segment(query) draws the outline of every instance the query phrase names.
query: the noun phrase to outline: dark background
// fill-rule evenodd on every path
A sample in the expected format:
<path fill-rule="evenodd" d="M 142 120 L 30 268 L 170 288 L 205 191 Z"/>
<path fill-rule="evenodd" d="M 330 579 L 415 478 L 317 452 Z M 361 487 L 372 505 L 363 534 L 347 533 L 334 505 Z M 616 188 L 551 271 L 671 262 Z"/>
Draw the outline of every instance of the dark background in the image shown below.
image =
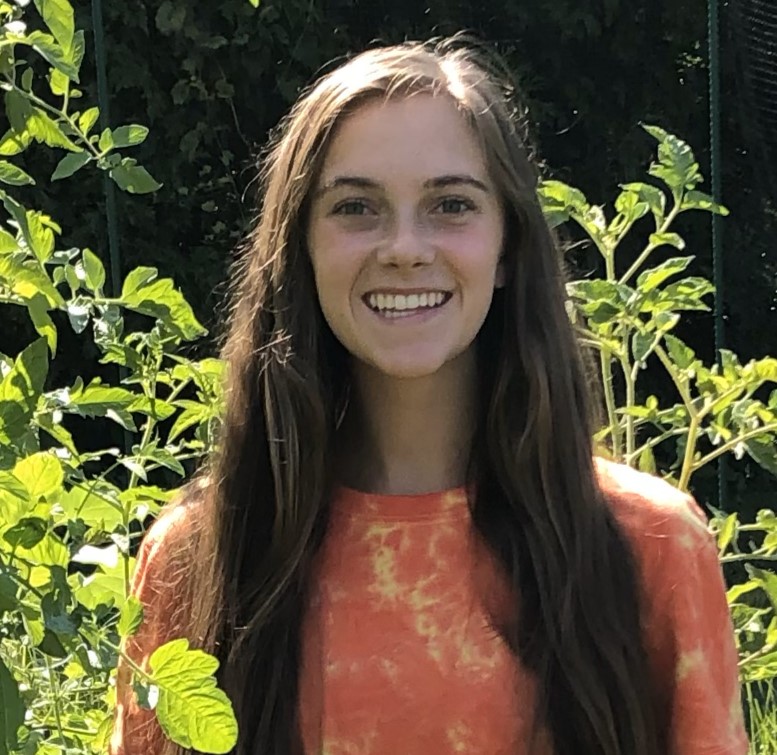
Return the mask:
<path fill-rule="evenodd" d="M 142 263 L 176 279 L 206 327 L 215 325 L 229 257 L 254 217 L 256 160 L 268 133 L 304 86 L 332 60 L 378 42 L 394 42 L 470 30 L 494 45 L 514 69 L 530 112 L 546 174 L 582 189 L 593 203 L 612 203 L 619 183 L 644 179 L 656 144 L 637 124 L 654 123 L 687 140 L 696 152 L 710 192 L 706 0 L 392 0 L 264 0 L 257 11 L 245 0 L 206 3 L 184 0 L 117 2 L 103 1 L 112 126 L 135 122 L 151 127 L 148 141 L 133 153 L 164 186 L 153 195 L 133 196 L 117 192 L 123 273 Z M 771 126 L 758 109 L 760 92 L 747 75 L 751 38 L 747 1 L 721 7 L 722 117 L 722 199 L 732 212 L 723 222 L 725 345 L 746 359 L 777 353 L 777 255 L 772 242 L 776 225 L 772 191 L 777 174 L 764 138 Z M 29 204 L 43 209 L 63 225 L 63 245 L 88 246 L 108 261 L 102 174 L 85 171 L 75 181 L 45 182 L 61 154 L 33 145 L 19 162 L 41 181 L 31 192 Z M 729 464 L 733 505 L 745 513 L 774 503 L 774 480 L 748 460 Z M 687 239 L 687 253 L 698 255 L 694 273 L 713 278 L 709 215 L 701 213 L 682 215 L 675 229 Z M 708 363 L 714 360 L 712 312 L 685 317 L 678 332 Z M 76 26 L 88 31 L 82 86 L 90 105 L 97 103 L 91 3 L 79 0 Z M 67 337 L 63 327 L 63 353 L 55 365 L 62 377 L 77 373 L 96 356 L 85 339 Z M 582 275 L 595 271 L 599 259 L 584 247 L 570 261 Z M 701 500 L 714 500 L 714 469 L 696 479 Z M 659 377 L 648 392 L 664 393 Z M 619 265 L 628 266 L 628 246 Z"/>

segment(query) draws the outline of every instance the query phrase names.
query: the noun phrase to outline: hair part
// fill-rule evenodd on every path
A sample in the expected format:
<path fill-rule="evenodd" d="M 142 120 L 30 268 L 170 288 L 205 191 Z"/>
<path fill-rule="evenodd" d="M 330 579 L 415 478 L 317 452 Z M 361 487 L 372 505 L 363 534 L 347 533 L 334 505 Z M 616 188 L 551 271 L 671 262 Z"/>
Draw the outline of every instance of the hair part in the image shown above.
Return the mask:
<path fill-rule="evenodd" d="M 497 559 L 510 586 L 516 610 L 491 619 L 516 658 L 538 677 L 534 735 L 545 726 L 559 755 L 656 755 L 660 752 L 647 657 L 642 643 L 637 566 L 597 483 L 593 460 L 591 384 L 565 308 L 565 276 L 558 244 L 545 221 L 536 196 L 538 172 L 527 142 L 525 111 L 518 105 L 504 68 L 455 38 L 431 43 L 411 43 L 366 51 L 318 80 L 299 100 L 274 135 L 261 172 L 262 205 L 259 219 L 232 271 L 231 303 L 223 355 L 227 365 L 226 407 L 217 448 L 201 476 L 207 477 L 197 524 L 198 570 L 192 581 L 189 636 L 220 659 L 219 679 L 233 702 L 241 729 L 236 753 L 302 753 L 298 706 L 302 635 L 316 554 L 326 535 L 332 489 L 333 447 L 348 388 L 347 356 L 322 317 L 305 241 L 307 204 L 329 143 L 342 120 L 368 100 L 425 94 L 450 97 L 474 130 L 504 204 L 506 287 L 497 291 L 477 343 L 482 390 L 480 416 L 470 464 L 472 524 Z"/>

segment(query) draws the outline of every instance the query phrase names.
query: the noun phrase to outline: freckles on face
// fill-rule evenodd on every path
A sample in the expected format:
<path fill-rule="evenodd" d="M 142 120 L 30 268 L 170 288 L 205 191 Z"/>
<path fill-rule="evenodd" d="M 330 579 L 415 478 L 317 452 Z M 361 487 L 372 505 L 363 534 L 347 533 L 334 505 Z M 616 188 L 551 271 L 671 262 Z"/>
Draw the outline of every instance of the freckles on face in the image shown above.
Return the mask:
<path fill-rule="evenodd" d="M 366 103 L 339 123 L 326 154 L 322 169 L 314 185 L 307 231 L 307 242 L 322 311 L 336 337 L 356 360 L 395 377 L 416 377 L 434 373 L 470 349 L 491 305 L 494 287 L 500 284 L 504 218 L 500 200 L 473 131 L 450 97 L 424 95 Z"/>

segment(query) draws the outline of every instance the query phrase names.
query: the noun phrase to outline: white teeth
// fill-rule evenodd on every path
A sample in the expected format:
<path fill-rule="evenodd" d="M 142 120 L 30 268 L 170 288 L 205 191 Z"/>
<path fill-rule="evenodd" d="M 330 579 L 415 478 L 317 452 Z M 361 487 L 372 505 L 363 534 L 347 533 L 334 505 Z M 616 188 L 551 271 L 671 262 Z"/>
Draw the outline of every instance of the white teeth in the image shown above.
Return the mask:
<path fill-rule="evenodd" d="M 434 308 L 440 306 L 446 299 L 446 294 L 442 292 L 426 292 L 419 294 L 394 294 L 370 293 L 367 300 L 372 309 L 380 312 L 389 317 L 398 316 L 404 316 L 404 311 L 418 310 L 420 308 Z"/>

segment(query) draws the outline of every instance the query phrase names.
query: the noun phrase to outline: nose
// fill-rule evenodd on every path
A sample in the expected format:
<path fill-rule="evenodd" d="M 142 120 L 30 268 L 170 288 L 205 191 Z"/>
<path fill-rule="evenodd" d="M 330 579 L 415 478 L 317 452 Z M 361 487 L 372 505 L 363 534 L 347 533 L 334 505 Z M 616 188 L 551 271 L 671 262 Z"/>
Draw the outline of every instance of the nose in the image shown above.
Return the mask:
<path fill-rule="evenodd" d="M 377 254 L 378 262 L 383 265 L 399 268 L 410 268 L 428 265 L 434 260 L 435 248 L 415 214 L 409 214 L 403 217 L 395 217 L 389 228 L 385 238 L 380 245 Z"/>

